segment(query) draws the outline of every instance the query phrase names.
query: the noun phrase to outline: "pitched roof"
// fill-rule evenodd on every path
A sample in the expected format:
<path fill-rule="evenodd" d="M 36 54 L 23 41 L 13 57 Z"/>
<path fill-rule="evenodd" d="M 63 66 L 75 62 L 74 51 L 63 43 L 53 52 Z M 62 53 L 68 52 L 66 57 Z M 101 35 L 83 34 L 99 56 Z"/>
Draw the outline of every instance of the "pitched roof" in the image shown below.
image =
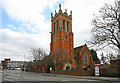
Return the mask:
<path fill-rule="evenodd" d="M 79 49 L 80 52 L 84 46 L 84 45 L 76 47 L 75 46 L 74 50 Z"/>
<path fill-rule="evenodd" d="M 77 56 L 80 51 L 81 53 L 81 51 L 84 46 L 84 45 L 80 46 L 79 46 L 75 48 L 74 49 L 74 56 Z"/>

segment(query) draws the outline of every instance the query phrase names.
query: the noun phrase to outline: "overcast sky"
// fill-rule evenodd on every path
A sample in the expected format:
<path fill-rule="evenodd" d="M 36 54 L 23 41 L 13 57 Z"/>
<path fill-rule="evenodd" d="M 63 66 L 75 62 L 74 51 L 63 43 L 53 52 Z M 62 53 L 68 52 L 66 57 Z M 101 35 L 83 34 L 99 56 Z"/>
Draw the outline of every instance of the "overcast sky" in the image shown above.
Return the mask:
<path fill-rule="evenodd" d="M 0 0 L 0 60 L 2 60 L 5 58 L 10 58 L 13 60 L 28 60 L 31 55 L 30 52 L 31 48 L 42 48 L 47 51 L 48 54 L 50 50 L 50 40 L 51 20 L 51 13 L 52 11 L 54 15 L 55 9 L 58 11 L 59 4 L 61 4 L 62 8 L 61 8 L 64 12 L 66 8 L 69 15 L 71 9 L 73 14 L 72 19 L 72 25 L 74 36 L 74 47 L 76 47 L 84 44 L 87 42 L 84 40 L 89 40 L 91 35 L 90 32 L 93 26 L 91 25 L 91 21 L 93 18 L 93 14 L 98 14 L 100 8 L 104 6 L 105 3 L 109 3 L 111 4 L 115 1 L 113 0 Z M 26 58 L 24 58 L 24 55 L 26 55 Z"/>

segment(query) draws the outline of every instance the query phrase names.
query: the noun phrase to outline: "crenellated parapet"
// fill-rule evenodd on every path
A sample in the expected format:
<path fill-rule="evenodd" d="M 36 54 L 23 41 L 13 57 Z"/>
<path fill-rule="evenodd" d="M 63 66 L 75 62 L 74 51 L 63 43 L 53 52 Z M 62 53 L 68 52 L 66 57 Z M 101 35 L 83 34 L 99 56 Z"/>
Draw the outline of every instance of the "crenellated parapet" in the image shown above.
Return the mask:
<path fill-rule="evenodd" d="M 65 11 L 66 12 L 62 12 L 61 8 L 61 4 L 59 4 L 59 9 L 58 14 L 55 9 L 55 13 L 54 17 L 52 11 L 51 14 L 51 21 L 52 21 L 60 14 L 66 17 L 71 19 L 72 21 L 72 11 L 70 11 L 70 15 L 68 15 L 67 10 L 66 8 Z"/>

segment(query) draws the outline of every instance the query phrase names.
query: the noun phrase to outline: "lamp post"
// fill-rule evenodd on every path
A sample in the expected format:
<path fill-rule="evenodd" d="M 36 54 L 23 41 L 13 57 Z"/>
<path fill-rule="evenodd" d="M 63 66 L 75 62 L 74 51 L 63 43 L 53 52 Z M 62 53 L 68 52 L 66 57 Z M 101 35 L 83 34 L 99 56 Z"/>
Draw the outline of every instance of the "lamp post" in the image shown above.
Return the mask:
<path fill-rule="evenodd" d="M 25 62 L 26 54 L 23 50 L 21 53 L 23 53 L 24 57 L 24 61 L 23 68 L 25 72 Z"/>

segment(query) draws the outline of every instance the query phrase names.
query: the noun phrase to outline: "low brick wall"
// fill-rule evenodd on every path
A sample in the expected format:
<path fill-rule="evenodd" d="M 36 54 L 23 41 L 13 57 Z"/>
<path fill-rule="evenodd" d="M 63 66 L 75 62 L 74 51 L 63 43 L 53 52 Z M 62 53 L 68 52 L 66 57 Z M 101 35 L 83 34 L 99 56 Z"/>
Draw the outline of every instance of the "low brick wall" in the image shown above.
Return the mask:
<path fill-rule="evenodd" d="M 52 71 L 51 73 L 63 74 L 70 75 L 78 75 L 78 72 L 70 71 Z"/>
<path fill-rule="evenodd" d="M 53 71 L 50 73 L 52 73 L 56 74 L 54 73 L 58 74 L 71 75 L 81 75 L 79 76 L 85 75 L 83 76 L 93 75 L 93 73 L 91 72 L 86 72 L 82 71 L 84 72 L 74 71 Z"/>

